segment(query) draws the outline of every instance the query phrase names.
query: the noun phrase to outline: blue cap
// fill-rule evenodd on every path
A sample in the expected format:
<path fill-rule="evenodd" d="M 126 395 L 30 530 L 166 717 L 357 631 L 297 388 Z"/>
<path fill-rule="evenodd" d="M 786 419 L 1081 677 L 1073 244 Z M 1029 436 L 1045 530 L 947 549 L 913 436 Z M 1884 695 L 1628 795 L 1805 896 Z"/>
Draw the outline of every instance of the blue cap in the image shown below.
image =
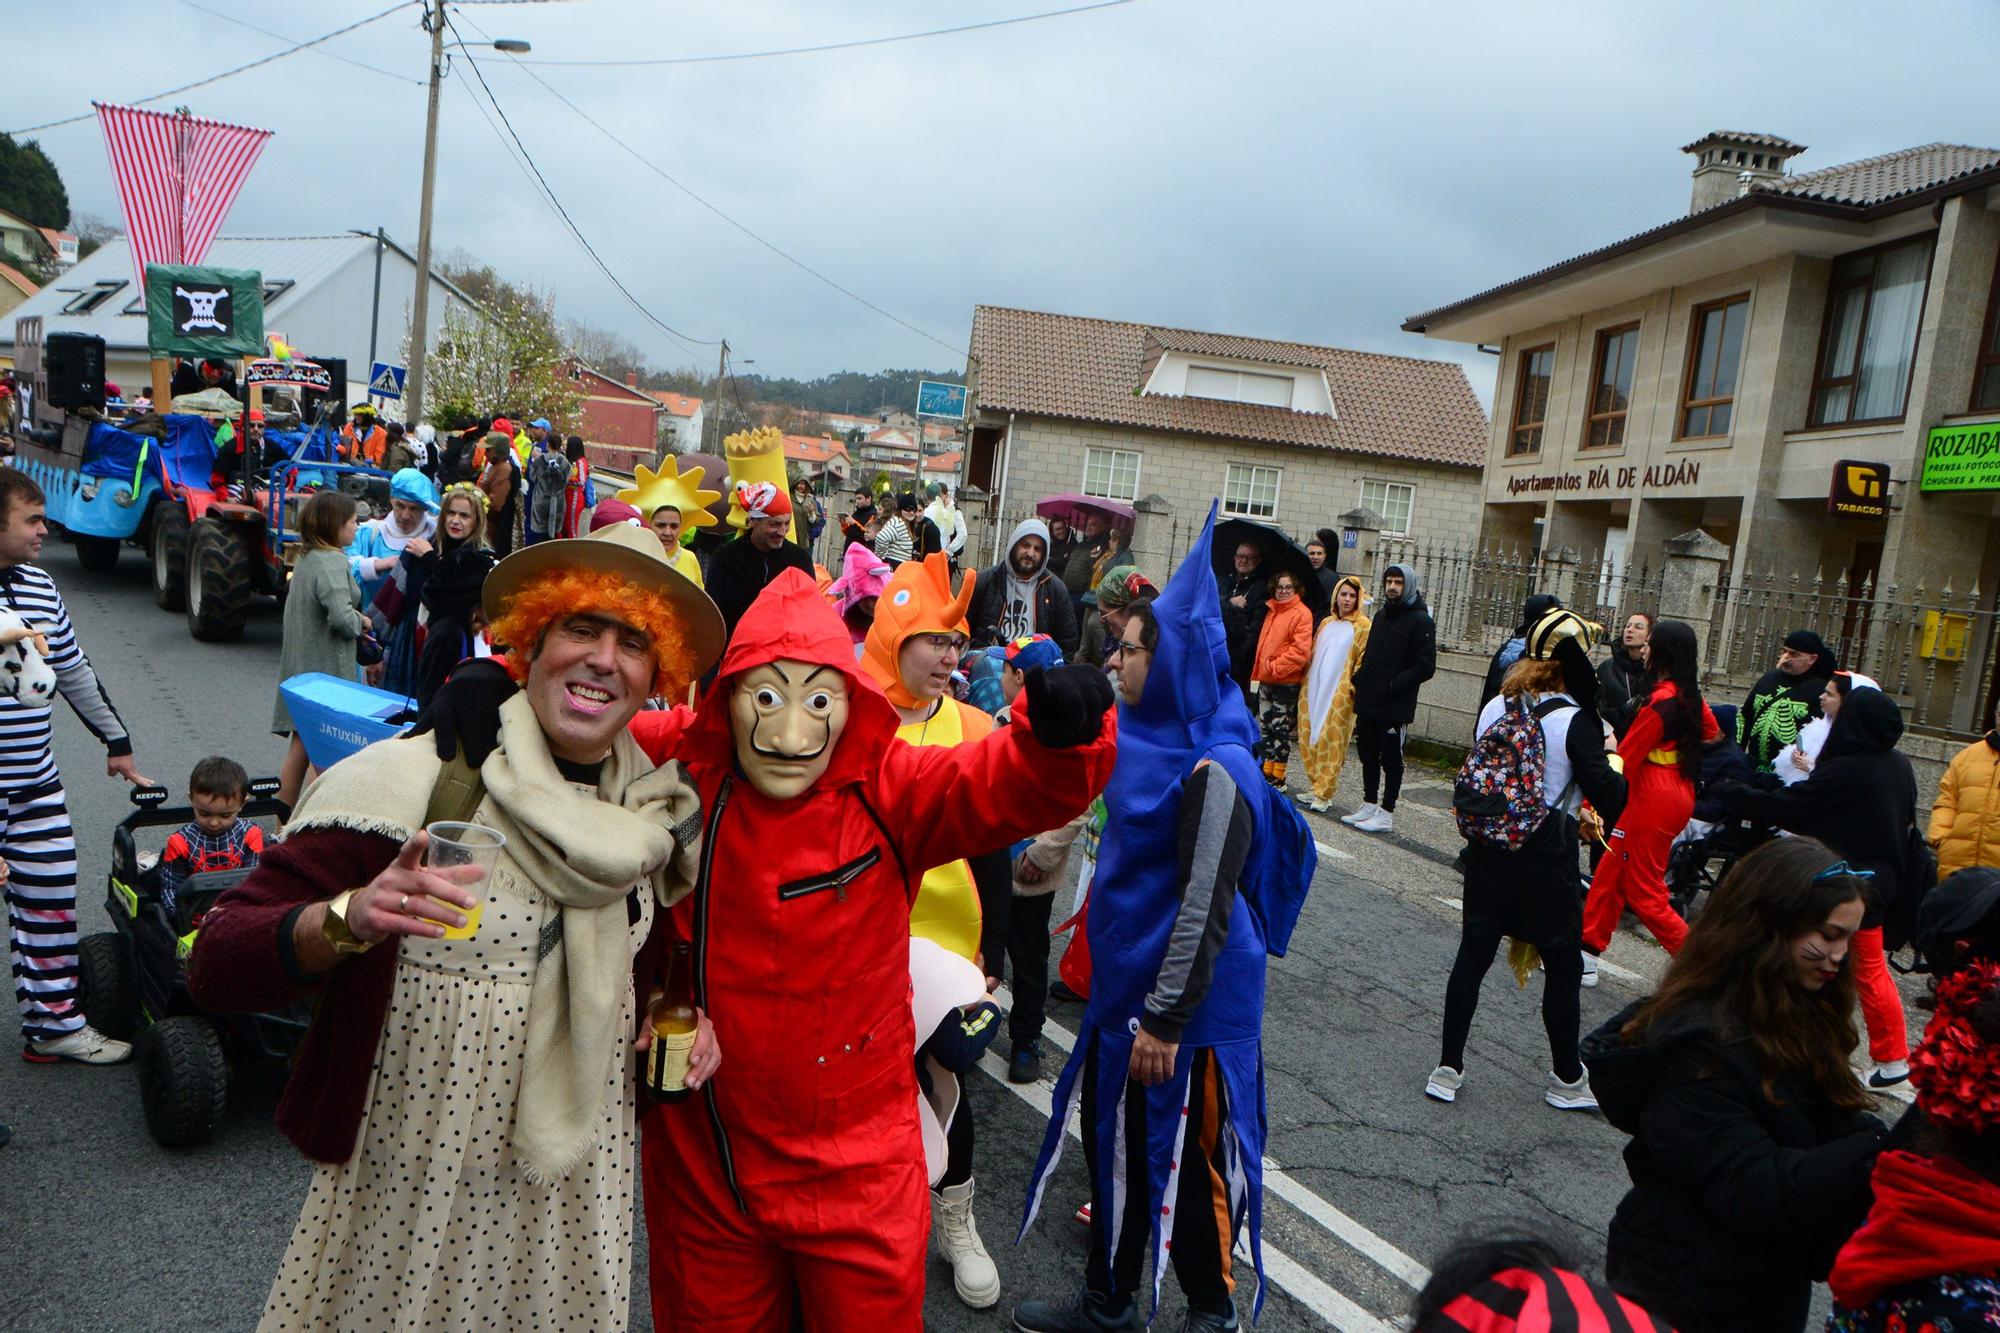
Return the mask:
<path fill-rule="evenodd" d="M 987 655 L 1024 673 L 1039 667 L 1043 668 L 1064 665 L 1065 659 L 1058 644 L 1047 634 L 1036 634 L 1017 638 L 1005 644 L 992 646 L 986 649 Z"/>
<path fill-rule="evenodd" d="M 533 427 L 547 430 L 552 429 L 551 424 L 547 419 L 537 418 L 529 423 Z"/>

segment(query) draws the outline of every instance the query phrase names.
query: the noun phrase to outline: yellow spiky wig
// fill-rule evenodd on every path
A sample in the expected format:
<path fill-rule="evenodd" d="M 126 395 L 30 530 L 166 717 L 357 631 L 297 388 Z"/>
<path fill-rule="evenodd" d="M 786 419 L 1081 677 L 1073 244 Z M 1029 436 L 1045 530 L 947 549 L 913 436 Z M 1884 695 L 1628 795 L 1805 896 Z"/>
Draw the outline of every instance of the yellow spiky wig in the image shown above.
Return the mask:
<path fill-rule="evenodd" d="M 611 572 L 569 568 L 555 570 L 525 585 L 512 597 L 490 631 L 491 641 L 508 646 L 507 668 L 517 682 L 525 683 L 534 651 L 551 625 L 576 614 L 600 614 L 647 633 L 656 653 L 656 670 L 650 694 L 676 699 L 685 697 L 687 686 L 696 674 L 694 661 L 683 636 L 679 620 L 664 597 Z"/>
<path fill-rule="evenodd" d="M 660 469 L 656 472 L 642 464 L 635 468 L 633 486 L 619 490 L 614 498 L 634 506 L 646 522 L 662 505 L 672 505 L 682 513 L 684 528 L 691 529 L 714 525 L 718 521 L 708 507 L 722 497 L 720 491 L 703 489 L 704 465 L 693 465 L 683 472 L 676 457 L 669 455 L 661 460 Z"/>

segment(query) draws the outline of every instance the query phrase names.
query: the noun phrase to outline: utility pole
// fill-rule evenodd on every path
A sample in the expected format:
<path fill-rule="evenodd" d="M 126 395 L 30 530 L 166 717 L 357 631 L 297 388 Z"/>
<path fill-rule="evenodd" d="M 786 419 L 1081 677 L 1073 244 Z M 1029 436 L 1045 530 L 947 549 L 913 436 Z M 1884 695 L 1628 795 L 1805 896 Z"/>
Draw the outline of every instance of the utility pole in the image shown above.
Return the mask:
<path fill-rule="evenodd" d="M 412 428 L 421 421 L 427 341 L 431 245 L 440 89 L 444 62 L 445 0 L 428 0 L 424 20 L 432 39 L 416 262 L 417 277 L 412 310 L 411 348 L 406 383 L 405 413 Z"/>
<path fill-rule="evenodd" d="M 721 418 L 722 404 L 721 389 L 726 367 L 728 352 L 728 344 L 725 339 L 721 342 L 712 400 L 714 409 L 712 416 L 716 423 L 716 446 L 711 452 L 719 456 L 722 452 L 721 444 L 723 437 L 722 422 Z"/>

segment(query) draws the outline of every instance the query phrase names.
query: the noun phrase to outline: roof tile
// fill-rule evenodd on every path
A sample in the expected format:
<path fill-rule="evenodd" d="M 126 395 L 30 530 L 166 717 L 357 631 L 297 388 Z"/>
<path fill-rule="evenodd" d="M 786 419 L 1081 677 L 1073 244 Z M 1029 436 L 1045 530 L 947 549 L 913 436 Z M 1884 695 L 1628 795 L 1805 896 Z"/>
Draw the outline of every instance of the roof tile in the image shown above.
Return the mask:
<path fill-rule="evenodd" d="M 1962 145 L 1935 143 L 1758 183 L 1752 188 L 1762 192 L 1862 206 L 1881 203 L 2000 165 L 2000 150 Z"/>

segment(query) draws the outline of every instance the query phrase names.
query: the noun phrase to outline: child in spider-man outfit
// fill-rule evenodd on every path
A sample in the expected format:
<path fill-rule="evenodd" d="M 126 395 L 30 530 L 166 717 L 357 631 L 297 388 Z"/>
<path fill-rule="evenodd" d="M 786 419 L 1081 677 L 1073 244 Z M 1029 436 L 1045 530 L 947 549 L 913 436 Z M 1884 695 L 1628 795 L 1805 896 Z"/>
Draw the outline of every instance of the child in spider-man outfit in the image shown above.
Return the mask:
<path fill-rule="evenodd" d="M 239 816 L 248 799 L 248 775 L 241 765 L 225 757 L 211 756 L 197 763 L 189 779 L 189 800 L 196 817 L 170 836 L 161 854 L 159 882 L 161 903 L 172 920 L 180 885 L 192 874 L 255 867 L 263 849 L 262 829 Z"/>

